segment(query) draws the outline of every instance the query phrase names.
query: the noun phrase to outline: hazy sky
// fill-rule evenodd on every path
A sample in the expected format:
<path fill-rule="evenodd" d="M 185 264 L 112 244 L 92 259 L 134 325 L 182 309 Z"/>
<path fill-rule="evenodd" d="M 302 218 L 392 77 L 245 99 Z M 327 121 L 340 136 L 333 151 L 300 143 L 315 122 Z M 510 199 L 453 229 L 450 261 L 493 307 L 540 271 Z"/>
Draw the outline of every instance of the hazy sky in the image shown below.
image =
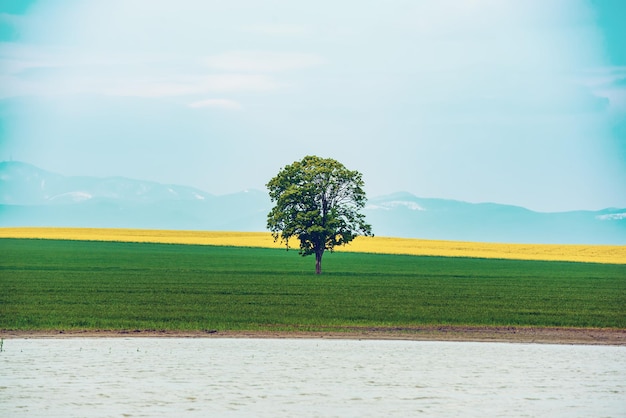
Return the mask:
<path fill-rule="evenodd" d="M 369 197 L 405 190 L 419 196 L 521 205 L 541 212 L 626 206 L 626 0 L 379 0 L 296 1 L 292 0 L 1 0 L 0 11 L 0 160 L 21 160 L 64 175 L 120 176 L 194 186 L 219 195 L 251 188 L 260 189 L 283 166 L 310 154 L 334 158 L 363 173 Z"/>

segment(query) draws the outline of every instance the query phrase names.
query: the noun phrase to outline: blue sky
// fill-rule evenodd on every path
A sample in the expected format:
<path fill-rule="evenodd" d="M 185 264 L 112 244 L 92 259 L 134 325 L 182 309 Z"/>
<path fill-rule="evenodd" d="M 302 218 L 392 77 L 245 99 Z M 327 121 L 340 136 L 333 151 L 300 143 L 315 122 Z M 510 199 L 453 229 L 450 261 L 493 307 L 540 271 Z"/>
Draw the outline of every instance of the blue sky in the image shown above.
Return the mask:
<path fill-rule="evenodd" d="M 619 0 L 498 0 L 384 1 L 192 0 L 79 0 L 37 1 L 3 0 L 0 6 L 0 160 L 22 160 L 65 175 L 120 176 L 195 186 L 215 195 L 260 188 L 283 166 L 308 154 L 334 158 L 363 173 L 369 197 L 405 190 L 419 196 L 521 205 L 539 211 L 626 207 L 626 36 L 626 2 Z"/>

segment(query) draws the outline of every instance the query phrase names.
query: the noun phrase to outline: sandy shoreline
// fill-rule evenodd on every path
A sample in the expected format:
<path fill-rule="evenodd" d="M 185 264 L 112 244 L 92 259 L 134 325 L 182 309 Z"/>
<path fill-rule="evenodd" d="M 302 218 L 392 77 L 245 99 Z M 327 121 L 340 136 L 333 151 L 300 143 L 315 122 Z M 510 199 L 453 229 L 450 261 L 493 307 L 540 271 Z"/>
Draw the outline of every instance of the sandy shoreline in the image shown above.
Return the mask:
<path fill-rule="evenodd" d="M 312 332 L 306 331 L 218 331 L 214 330 L 200 331 L 123 330 L 66 330 L 26 331 L 0 330 L 1 339 L 22 338 L 140 338 L 150 337 L 171 338 L 262 338 L 285 339 L 361 339 L 384 340 L 441 341 L 476 342 L 534 343 L 545 344 L 569 344 L 626 346 L 626 329 L 570 328 L 485 327 L 451 326 L 426 326 L 410 328 L 350 328 L 339 331 Z"/>

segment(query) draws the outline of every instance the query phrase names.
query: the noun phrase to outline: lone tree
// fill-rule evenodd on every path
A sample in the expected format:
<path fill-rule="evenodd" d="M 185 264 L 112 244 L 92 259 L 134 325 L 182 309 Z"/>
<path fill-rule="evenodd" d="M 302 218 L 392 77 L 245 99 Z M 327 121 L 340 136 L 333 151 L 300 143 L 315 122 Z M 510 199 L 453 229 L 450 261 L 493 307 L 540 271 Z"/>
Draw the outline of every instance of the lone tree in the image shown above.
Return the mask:
<path fill-rule="evenodd" d="M 347 244 L 359 235 L 372 236 L 371 226 L 365 222 L 365 216 L 358 211 L 365 206 L 366 197 L 363 187 L 362 174 L 357 171 L 350 171 L 344 165 L 333 159 L 325 159 L 315 156 L 307 156 L 301 161 L 297 161 L 281 169 L 279 173 L 266 184 L 271 200 L 275 205 L 268 215 L 267 226 L 272 233 L 275 241 L 285 241 L 288 250 L 290 238 L 295 237 L 300 241 L 299 253 L 304 257 L 315 253 L 316 263 L 316 273 L 320 275 L 322 259 L 325 250 L 333 251 L 335 246 Z"/>

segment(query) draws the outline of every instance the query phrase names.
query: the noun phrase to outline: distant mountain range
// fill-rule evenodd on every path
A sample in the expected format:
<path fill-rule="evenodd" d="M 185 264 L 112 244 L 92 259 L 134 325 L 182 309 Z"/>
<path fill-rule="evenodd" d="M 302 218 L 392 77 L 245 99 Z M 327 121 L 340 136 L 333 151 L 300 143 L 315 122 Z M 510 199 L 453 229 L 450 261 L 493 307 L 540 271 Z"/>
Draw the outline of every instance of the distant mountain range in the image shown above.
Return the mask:
<path fill-rule="evenodd" d="M 195 188 L 122 178 L 70 177 L 55 174 L 22 162 L 0 162 L 0 226 L 58 226 L 206 230 L 263 231 L 271 204 L 267 193 L 255 190 L 220 196 L 216 196 Z M 420 198 L 408 193 L 396 193 L 370 199 L 364 212 L 376 235 L 415 238 L 487 242 L 607 244 L 626 245 L 626 209 L 607 209 L 599 211 L 575 211 L 555 213 L 539 213 L 520 207 L 490 203 L 475 204 L 452 200 Z"/>

